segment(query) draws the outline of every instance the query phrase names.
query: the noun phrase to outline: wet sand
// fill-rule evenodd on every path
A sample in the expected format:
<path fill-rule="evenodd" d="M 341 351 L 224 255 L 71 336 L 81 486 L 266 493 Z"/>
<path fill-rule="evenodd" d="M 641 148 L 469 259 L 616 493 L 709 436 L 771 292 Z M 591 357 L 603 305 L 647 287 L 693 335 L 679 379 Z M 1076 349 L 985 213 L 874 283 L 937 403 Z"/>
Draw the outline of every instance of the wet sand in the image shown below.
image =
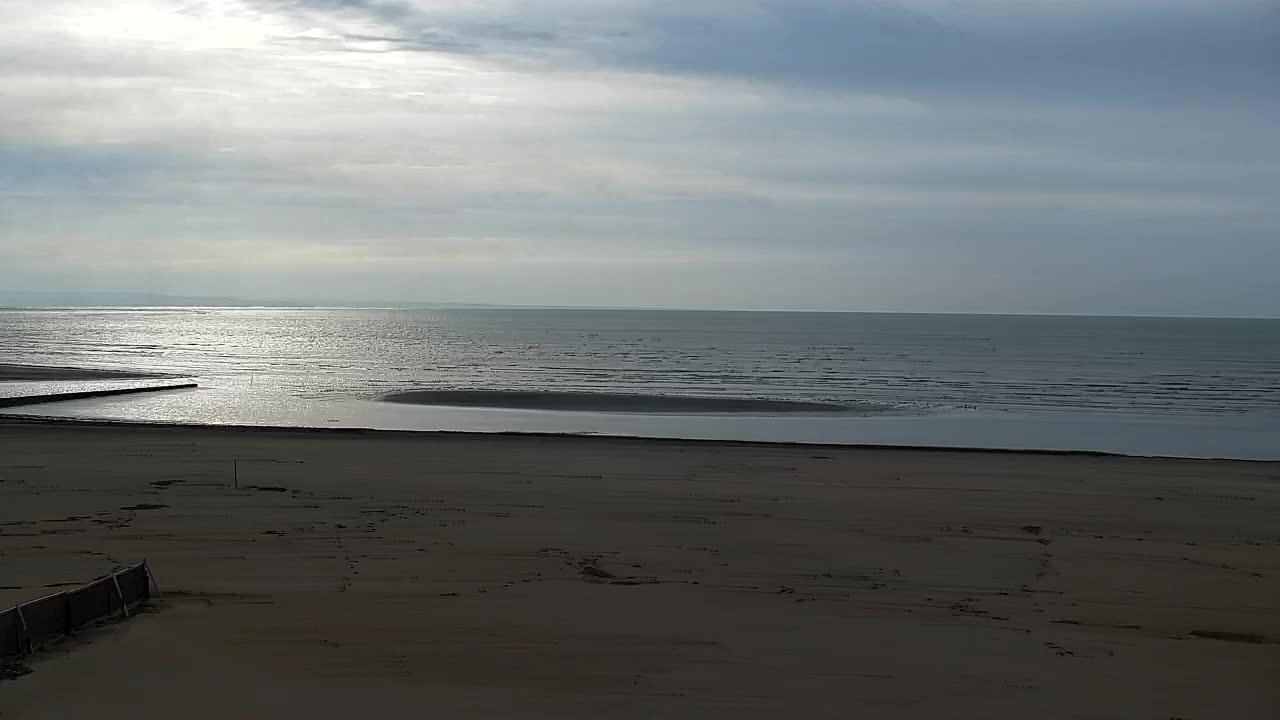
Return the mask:
<path fill-rule="evenodd" d="M 161 375 L 127 371 L 121 371 L 68 367 L 20 365 L 0 363 L 0 382 L 13 381 L 43 381 L 136 379 L 166 377 Z"/>
<path fill-rule="evenodd" d="M 745 414 L 810 413 L 848 412 L 854 409 L 840 404 L 743 398 L 585 392 L 486 390 L 416 390 L 390 394 L 382 398 L 389 402 L 432 406 L 489 408 L 610 413 L 701 414 L 741 413 Z"/>
<path fill-rule="evenodd" d="M 29 660 L 33 675 L 0 682 L 0 718 L 139 717 L 342 717 L 373 713 L 454 717 L 832 717 L 1271 718 L 1280 699 L 1280 532 L 1280 464 L 589 438 L 61 425 L 0 420 L 0 606 L 29 599 L 145 557 L 166 594 L 151 614 L 95 631 Z"/>

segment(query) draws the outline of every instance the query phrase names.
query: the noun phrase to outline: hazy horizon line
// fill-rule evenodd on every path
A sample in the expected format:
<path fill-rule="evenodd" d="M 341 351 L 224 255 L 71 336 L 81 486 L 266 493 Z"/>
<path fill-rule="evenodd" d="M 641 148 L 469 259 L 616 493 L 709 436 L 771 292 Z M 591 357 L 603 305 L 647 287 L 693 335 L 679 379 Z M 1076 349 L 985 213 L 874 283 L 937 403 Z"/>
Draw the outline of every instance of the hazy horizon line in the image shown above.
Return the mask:
<path fill-rule="evenodd" d="M 492 310 L 538 310 L 745 313 L 980 316 L 1004 317 L 1120 318 L 1143 319 L 1259 320 L 1280 320 L 1280 315 L 1150 314 L 1019 311 L 883 310 L 675 306 L 538 304 L 408 300 L 344 301 L 267 298 L 243 298 L 232 296 L 188 296 L 157 293 L 100 292 L 83 294 L 105 297 L 120 295 L 179 301 L 220 300 L 229 304 L 185 302 L 166 304 L 158 302 L 50 302 L 16 303 L 0 301 L 0 310 L 113 309 L 191 309 L 243 310 L 262 309 L 287 310 Z M 78 294 L 40 291 L 10 291 L 10 295 L 64 295 L 69 297 Z"/>

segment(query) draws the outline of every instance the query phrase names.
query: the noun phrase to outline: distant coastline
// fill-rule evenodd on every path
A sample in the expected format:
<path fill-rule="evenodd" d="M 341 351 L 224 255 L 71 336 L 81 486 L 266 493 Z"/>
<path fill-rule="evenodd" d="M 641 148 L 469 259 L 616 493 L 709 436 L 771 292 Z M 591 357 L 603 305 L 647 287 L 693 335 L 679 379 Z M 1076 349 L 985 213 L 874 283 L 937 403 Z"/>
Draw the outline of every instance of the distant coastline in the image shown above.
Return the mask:
<path fill-rule="evenodd" d="M 485 308 L 502 309 L 514 306 L 476 303 L 446 303 L 391 301 L 358 302 L 350 301 L 296 301 L 273 299 L 218 296 L 192 296 L 155 293 L 98 293 L 19 291 L 0 291 L 0 309 L 144 308 L 250 308 L 295 309 L 351 308 L 366 309 L 448 309 Z"/>
<path fill-rule="evenodd" d="M 1208 314 L 1157 314 L 1139 312 L 1104 314 L 1055 311 L 994 312 L 987 310 L 939 310 L 719 307 L 576 305 L 570 304 L 537 304 L 311 298 L 295 300 L 217 296 L 191 296 L 154 293 L 91 293 L 0 290 L 0 310 L 125 309 L 201 308 L 208 309 L 379 310 L 508 310 L 610 312 L 661 312 L 818 315 L 1018 317 L 1148 319 L 1199 320 L 1280 321 L 1280 316 L 1250 315 L 1233 316 Z"/>

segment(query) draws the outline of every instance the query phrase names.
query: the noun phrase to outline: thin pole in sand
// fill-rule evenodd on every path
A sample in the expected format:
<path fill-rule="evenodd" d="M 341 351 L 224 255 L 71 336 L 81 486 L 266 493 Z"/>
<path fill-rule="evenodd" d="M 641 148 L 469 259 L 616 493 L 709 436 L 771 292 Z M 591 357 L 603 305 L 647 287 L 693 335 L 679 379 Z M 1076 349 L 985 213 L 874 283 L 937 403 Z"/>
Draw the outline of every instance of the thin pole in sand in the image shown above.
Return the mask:
<path fill-rule="evenodd" d="M 233 459 L 233 468 L 234 488 L 238 490 L 238 459 Z"/>
<path fill-rule="evenodd" d="M 131 616 L 127 606 L 127 602 L 119 582 L 119 576 L 118 574 L 112 577 L 117 596 L 121 603 L 121 607 L 124 617 L 127 618 Z"/>
<path fill-rule="evenodd" d="M 156 581 L 148 563 L 145 560 L 142 565 L 148 584 L 148 595 L 160 596 L 160 589 L 158 584 Z"/>
<path fill-rule="evenodd" d="M 34 648 L 30 636 L 30 631 L 21 606 L 19 604 L 16 608 L 17 616 L 21 625 L 22 635 L 22 642 L 19 644 L 25 646 L 25 650 L 26 654 L 33 654 Z"/>

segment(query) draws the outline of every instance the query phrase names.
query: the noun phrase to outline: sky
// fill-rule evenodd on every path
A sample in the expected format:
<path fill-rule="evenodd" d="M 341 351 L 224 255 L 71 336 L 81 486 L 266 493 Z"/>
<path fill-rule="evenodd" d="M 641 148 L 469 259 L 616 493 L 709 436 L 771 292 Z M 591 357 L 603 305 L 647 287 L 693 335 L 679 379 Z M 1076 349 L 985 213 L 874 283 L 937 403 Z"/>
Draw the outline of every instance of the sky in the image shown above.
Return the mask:
<path fill-rule="evenodd" d="M 1280 2 L 1271 0 L 198 0 L 0 0 L 0 290 L 153 292 L 271 299 L 827 310 L 1280 316 Z"/>

